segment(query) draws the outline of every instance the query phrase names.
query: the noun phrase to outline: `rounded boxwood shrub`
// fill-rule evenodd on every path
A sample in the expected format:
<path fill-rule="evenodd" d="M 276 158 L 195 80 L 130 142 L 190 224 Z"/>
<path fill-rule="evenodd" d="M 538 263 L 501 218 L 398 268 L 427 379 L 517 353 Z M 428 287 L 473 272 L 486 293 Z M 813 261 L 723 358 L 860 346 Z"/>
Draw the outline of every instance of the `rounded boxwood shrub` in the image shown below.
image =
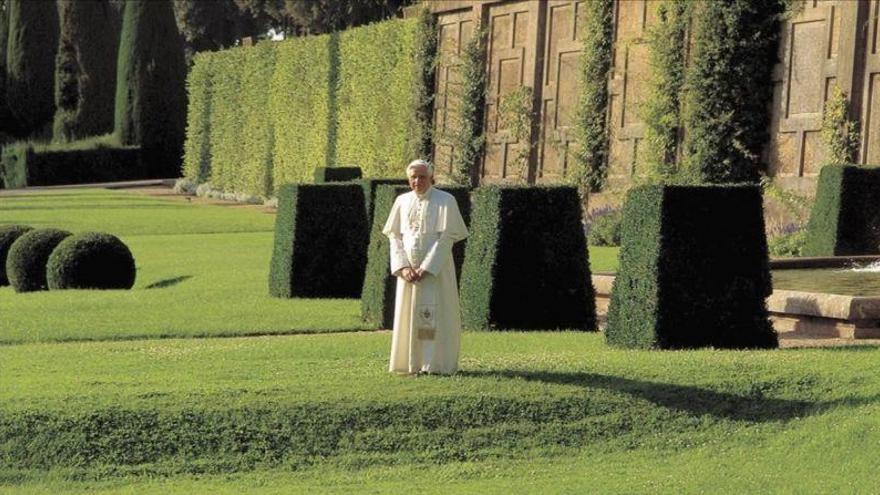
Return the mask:
<path fill-rule="evenodd" d="M 9 282 L 16 292 L 27 292 L 47 289 L 46 272 L 46 266 L 48 258 L 57 245 L 72 233 L 62 230 L 49 228 L 32 230 L 23 234 L 11 245 L 6 262 L 6 271 Z"/>
<path fill-rule="evenodd" d="M 14 242 L 18 238 L 25 233 L 33 229 L 29 226 L 21 225 L 5 225 L 0 227 L 0 286 L 8 286 L 9 282 L 6 271 L 6 262 L 10 247 Z"/>
<path fill-rule="evenodd" d="M 136 275 L 135 261 L 128 247 L 117 237 L 106 233 L 88 232 L 71 236 L 60 242 L 49 257 L 46 267 L 46 275 L 48 286 L 51 290 L 62 289 L 129 289 L 133 286 Z"/>

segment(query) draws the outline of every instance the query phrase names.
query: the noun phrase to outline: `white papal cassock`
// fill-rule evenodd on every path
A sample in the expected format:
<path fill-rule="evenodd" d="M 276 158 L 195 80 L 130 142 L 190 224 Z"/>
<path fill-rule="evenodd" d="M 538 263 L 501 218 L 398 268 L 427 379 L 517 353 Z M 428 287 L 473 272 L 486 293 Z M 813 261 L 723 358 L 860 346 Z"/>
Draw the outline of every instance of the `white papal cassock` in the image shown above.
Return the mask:
<path fill-rule="evenodd" d="M 427 272 L 421 280 L 412 284 L 398 276 L 390 363 L 389 370 L 393 372 L 408 373 L 424 372 L 450 374 L 457 370 L 460 344 L 461 322 L 459 299 L 452 249 L 454 243 L 467 237 L 468 233 L 455 199 L 451 194 L 431 187 L 422 195 L 410 192 L 397 197 L 382 232 L 391 240 L 391 272 L 397 276 L 404 267 L 421 268 Z"/>

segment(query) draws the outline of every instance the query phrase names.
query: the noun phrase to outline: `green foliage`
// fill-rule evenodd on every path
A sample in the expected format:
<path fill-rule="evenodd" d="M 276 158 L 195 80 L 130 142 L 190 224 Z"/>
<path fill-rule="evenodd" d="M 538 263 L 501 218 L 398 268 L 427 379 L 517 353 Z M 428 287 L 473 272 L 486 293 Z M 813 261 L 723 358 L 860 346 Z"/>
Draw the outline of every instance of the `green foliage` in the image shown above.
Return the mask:
<path fill-rule="evenodd" d="M 18 131 L 21 135 L 32 136 L 44 136 L 55 112 L 53 93 L 54 81 L 55 53 L 58 48 L 59 28 L 56 1 L 9 0 L 7 5 L 9 26 L 8 31 L 8 43 L 6 49 L 6 104 L 17 123 Z"/>
<path fill-rule="evenodd" d="M 184 145 L 183 176 L 198 184 L 207 182 L 211 168 L 211 137 L 212 129 L 211 124 L 212 106 L 212 61 L 216 58 L 208 54 L 198 54 L 187 78 L 188 105 L 187 110 L 187 124 Z"/>
<path fill-rule="evenodd" d="M 420 9 L 413 47 L 413 59 L 414 83 L 411 87 L 412 99 L 415 110 L 412 126 L 413 156 L 429 157 L 433 150 L 433 129 L 434 79 L 437 66 L 437 53 L 439 29 L 435 18 L 426 4 Z"/>
<path fill-rule="evenodd" d="M 576 110 L 574 130 L 579 145 L 575 148 L 573 169 L 569 179 L 578 187 L 581 192 L 601 190 L 606 185 L 607 178 L 609 134 L 606 125 L 606 117 L 608 102 L 608 82 L 612 59 L 614 16 L 614 0 L 599 0 L 582 3 L 586 13 L 586 20 L 580 34 L 583 44 L 579 65 L 579 75 L 580 91 Z"/>
<path fill-rule="evenodd" d="M 773 348 L 777 346 L 777 337 L 769 321 L 764 300 L 772 292 L 763 219 L 761 190 L 756 186 L 666 186 L 654 185 L 631 188 L 624 206 L 619 270 L 613 286 L 605 335 L 609 344 L 625 347 L 670 349 L 703 347 L 730 348 Z"/>
<path fill-rule="evenodd" d="M 4 136 L 11 134 L 14 130 L 14 123 L 7 104 L 6 84 L 7 74 L 7 48 L 9 25 L 9 8 L 5 0 L 0 1 L 0 144 L 4 144 Z"/>
<path fill-rule="evenodd" d="M 370 327 L 392 329 L 395 304 L 396 278 L 390 274 L 390 240 L 381 232 L 396 198 L 400 195 L 410 191 L 409 187 L 401 185 L 382 184 L 375 191 L 375 213 L 372 220 L 364 283 L 361 295 L 361 317 Z M 470 224 L 471 203 L 470 198 L 470 188 L 465 186 L 445 186 L 441 188 L 454 196 L 466 225 Z M 453 246 L 453 257 L 458 281 L 461 273 L 467 241 L 456 242 Z"/>
<path fill-rule="evenodd" d="M 176 177 L 180 175 L 186 119 L 186 92 L 185 88 L 186 66 L 182 41 L 177 29 L 170 0 L 128 0 L 125 4 L 117 64 L 117 74 L 114 131 L 124 145 L 140 145 L 150 174 L 157 177 Z"/>
<path fill-rule="evenodd" d="M 485 48 L 487 35 L 486 30 L 476 30 L 471 38 L 461 49 L 461 57 L 456 68 L 459 84 L 448 89 L 449 95 L 454 101 L 454 112 L 450 114 L 451 122 L 446 129 L 452 129 L 439 137 L 444 143 L 452 147 L 450 180 L 455 184 L 476 187 L 478 180 L 478 172 L 486 138 L 483 132 L 483 118 L 486 94 Z"/>
<path fill-rule="evenodd" d="M 771 257 L 798 257 L 802 256 L 804 247 L 806 242 L 806 230 L 800 229 L 793 232 L 781 233 L 777 235 L 772 235 L 768 237 L 768 252 Z"/>
<path fill-rule="evenodd" d="M 274 190 L 273 185 L 272 157 L 274 150 L 274 126 L 267 108 L 269 103 L 270 91 L 268 82 L 271 78 L 274 70 L 276 52 L 274 43 L 260 43 L 244 52 L 244 63 L 238 70 L 242 70 L 241 91 L 238 101 L 243 124 L 241 145 L 242 161 L 236 164 L 235 180 L 225 188 L 232 191 L 245 192 L 265 197 L 271 196 Z"/>
<path fill-rule="evenodd" d="M 349 30 L 339 33 L 339 54 L 336 131 L 335 138 L 335 163 L 359 163 L 366 177 L 386 177 L 398 175 L 401 167 L 422 151 L 425 122 L 419 122 L 417 118 L 424 115 L 424 102 L 416 88 L 423 86 L 424 81 L 415 64 L 417 51 L 416 44 L 420 25 L 417 18 L 399 21 L 378 23 Z"/>
<path fill-rule="evenodd" d="M 99 141 L 89 140 L 85 146 L 75 142 L 58 147 L 43 149 L 30 143 L 14 143 L 3 147 L 0 157 L 0 172 L 7 188 L 94 183 L 144 179 L 153 176 L 143 163 L 141 149 L 137 147 L 106 146 Z"/>
<path fill-rule="evenodd" d="M 330 35 L 299 38 L 279 42 L 275 73 L 271 79 L 269 108 L 275 131 L 275 144 L 273 155 L 275 185 L 297 182 L 309 182 L 316 167 L 329 167 L 337 164 L 327 162 L 329 125 L 331 121 L 330 110 L 330 89 L 328 85 L 330 73 Z M 224 124 L 224 117 L 212 115 L 211 121 L 220 124 Z M 232 77 L 231 72 L 215 71 L 216 77 Z M 212 132 L 212 139 L 221 139 Z M 357 159 L 352 163 L 362 163 Z"/>
<path fill-rule="evenodd" d="M 88 2 L 66 1 L 57 2 L 61 28 L 55 68 L 55 102 L 56 110 L 53 128 L 53 141 L 64 142 L 107 133 L 113 131 L 114 107 L 114 94 L 116 83 L 116 57 L 108 55 L 117 53 L 119 40 L 119 16 L 106 0 L 97 0 Z"/>
<path fill-rule="evenodd" d="M 401 166 L 424 149 L 430 137 L 425 121 L 431 103 L 426 78 L 434 61 L 427 54 L 432 37 L 425 34 L 423 23 L 415 19 L 381 23 L 331 35 L 297 38 L 278 43 L 261 43 L 196 57 L 188 85 L 194 103 L 188 114 L 189 127 L 184 174 L 198 183 L 206 179 L 217 189 L 266 196 L 273 194 L 273 184 L 310 182 L 316 167 L 333 167 L 340 163 L 358 163 L 365 177 L 396 176 Z"/>
<path fill-rule="evenodd" d="M 876 201 L 876 192 L 880 186 L 880 169 L 852 166 L 830 165 L 822 168 L 818 181 L 816 197 L 807 227 L 806 239 L 803 251 L 804 256 L 831 256 L 873 254 L 880 253 L 880 206 Z"/>
<path fill-rule="evenodd" d="M 344 183 L 316 184 L 292 184 L 281 186 L 278 195 L 279 201 L 275 232 L 275 242 L 270 269 L 269 291 L 272 296 L 285 298 L 314 297 L 358 298 L 362 289 L 369 236 L 363 189 L 359 184 Z"/>
<path fill-rule="evenodd" d="M 649 176 L 654 180 L 665 183 L 674 182 L 692 182 L 693 178 L 682 177 L 677 165 L 677 148 L 681 124 L 681 98 L 685 82 L 687 30 L 691 16 L 692 1 L 664 0 L 657 9 L 658 21 L 650 29 L 647 37 L 650 54 L 651 75 L 642 112 L 642 117 L 645 124 L 644 148 L 645 158 L 649 167 Z"/>
<path fill-rule="evenodd" d="M 209 61 L 212 72 L 210 79 L 209 102 L 210 116 L 209 135 L 206 139 L 210 152 L 210 173 L 209 180 L 215 188 L 231 188 L 236 181 L 237 169 L 245 159 L 241 145 L 244 131 L 244 117 L 241 111 L 241 95 L 244 90 L 242 82 L 243 76 L 241 69 L 245 60 L 245 48 L 234 48 L 229 50 L 198 59 L 196 63 Z"/>
<path fill-rule="evenodd" d="M 331 182 L 346 182 L 356 180 L 362 177 L 361 167 L 351 166 L 349 167 L 316 167 L 314 174 L 314 182 L 317 184 Z"/>
<path fill-rule="evenodd" d="M 486 186 L 474 190 L 472 201 L 471 234 L 468 241 L 461 283 L 463 326 L 470 329 L 562 329 L 595 330 L 595 300 L 590 278 L 589 260 L 580 215 L 580 201 L 576 189 L 571 187 L 510 187 Z"/>
<path fill-rule="evenodd" d="M 587 239 L 588 246 L 620 246 L 621 234 L 622 210 L 612 210 L 603 215 L 593 215 Z"/>
<path fill-rule="evenodd" d="M 396 283 L 396 279 L 390 274 L 390 241 L 382 232 L 384 226 L 396 198 L 411 189 L 405 185 L 393 185 L 383 184 L 376 188 L 374 204 L 374 214 L 372 219 L 365 274 L 361 295 L 361 319 L 373 328 L 391 329 L 393 325 Z"/>
<path fill-rule="evenodd" d="M 684 168 L 704 183 L 758 182 L 761 151 L 768 139 L 769 115 L 768 110 L 772 97 L 771 71 L 776 61 L 780 17 L 783 7 L 780 0 L 731 0 L 723 2 L 699 2 L 695 13 L 692 61 L 688 69 L 685 111 Z"/>
<path fill-rule="evenodd" d="M 858 122 L 850 119 L 848 110 L 849 102 L 846 94 L 835 84 L 825 104 L 822 123 L 822 137 L 827 150 L 826 164 L 831 165 L 843 165 L 855 163 L 860 144 L 860 132 Z"/>
<path fill-rule="evenodd" d="M 528 86 L 519 86 L 519 87 L 501 96 L 498 103 L 498 110 L 499 126 L 508 131 L 512 140 L 528 144 L 520 149 L 516 154 L 508 159 L 511 168 L 517 171 L 512 176 L 517 177 L 520 182 L 528 183 L 528 165 L 530 154 L 537 143 L 532 143 L 530 137 L 532 126 L 532 122 L 536 117 L 533 111 L 533 89 Z"/>
<path fill-rule="evenodd" d="M 45 228 L 26 232 L 15 240 L 10 247 L 6 261 L 6 273 L 10 284 L 16 292 L 29 292 L 47 289 L 46 266 L 51 253 L 59 243 L 72 234 L 68 231 L 52 228 Z"/>
<path fill-rule="evenodd" d="M 12 243 L 25 233 L 34 229 L 30 226 L 13 224 L 0 226 L 0 286 L 9 286 L 9 281 L 6 272 L 6 262 Z"/>
<path fill-rule="evenodd" d="M 46 267 L 47 286 L 50 290 L 63 289 L 129 289 L 134 285 L 136 274 L 135 261 L 128 247 L 117 237 L 110 234 L 97 232 L 87 232 L 69 236 L 59 243 L 49 256 Z"/>

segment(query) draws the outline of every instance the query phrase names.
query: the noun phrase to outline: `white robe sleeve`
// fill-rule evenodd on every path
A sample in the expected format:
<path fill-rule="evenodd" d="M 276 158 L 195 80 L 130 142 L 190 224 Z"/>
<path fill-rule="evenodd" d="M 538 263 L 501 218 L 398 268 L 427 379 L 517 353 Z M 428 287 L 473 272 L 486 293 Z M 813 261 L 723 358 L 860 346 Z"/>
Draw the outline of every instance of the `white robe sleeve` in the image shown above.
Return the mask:
<path fill-rule="evenodd" d="M 403 247 L 401 228 L 400 198 L 398 197 L 395 201 L 382 232 L 390 239 L 390 269 L 392 274 L 397 275 L 400 270 L 410 266 L 409 262 Z"/>
<path fill-rule="evenodd" d="M 438 275 L 446 262 L 451 256 L 452 247 L 454 243 L 466 238 L 469 234 L 461 215 L 456 200 L 453 198 L 441 207 L 438 222 L 439 238 L 431 247 L 421 264 L 420 268 L 434 275 Z"/>

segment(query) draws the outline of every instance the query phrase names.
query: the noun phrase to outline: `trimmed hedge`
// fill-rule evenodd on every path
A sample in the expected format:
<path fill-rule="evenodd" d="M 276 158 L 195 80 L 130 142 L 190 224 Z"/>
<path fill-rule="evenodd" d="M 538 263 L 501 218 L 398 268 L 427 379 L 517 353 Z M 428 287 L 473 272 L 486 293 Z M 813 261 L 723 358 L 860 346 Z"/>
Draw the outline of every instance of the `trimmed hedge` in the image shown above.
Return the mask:
<path fill-rule="evenodd" d="M 772 291 L 763 218 L 761 188 L 751 185 L 705 186 L 653 186 L 634 187 L 629 193 L 624 206 L 620 267 L 613 286 L 605 335 L 609 344 L 625 347 L 670 349 L 706 347 L 727 348 L 777 348 L 777 337 L 768 319 L 765 299 Z"/>
<path fill-rule="evenodd" d="M 27 292 L 47 289 L 46 267 L 49 256 L 58 244 L 72 234 L 66 231 L 52 228 L 44 229 L 32 230 L 22 235 L 11 245 L 6 262 L 6 271 L 10 284 L 16 292 Z"/>
<path fill-rule="evenodd" d="M 393 321 L 395 300 L 396 278 L 390 274 L 390 240 L 381 232 L 395 200 L 399 195 L 411 191 L 408 186 L 383 184 L 376 189 L 374 217 L 373 216 L 368 253 L 368 258 L 361 297 L 361 314 L 363 321 L 378 328 L 389 329 L 393 327 Z M 445 186 L 441 188 L 455 197 L 466 225 L 470 225 L 470 188 L 462 186 Z M 456 274 L 459 280 L 464 259 L 466 239 L 453 245 L 453 257 L 456 269 Z"/>
<path fill-rule="evenodd" d="M 0 227 L 0 286 L 8 286 L 9 282 L 6 271 L 6 262 L 11 245 L 23 234 L 32 230 L 32 227 L 24 225 L 5 225 Z"/>
<path fill-rule="evenodd" d="M 565 329 L 596 330 L 595 302 L 585 238 L 581 222 L 581 208 L 577 189 L 573 187 L 539 187 L 487 186 L 476 189 L 473 194 L 471 234 L 468 242 L 461 279 L 461 293 L 463 324 L 468 329 Z"/>
<path fill-rule="evenodd" d="M 0 168 L 6 188 L 108 182 L 124 180 L 150 179 L 151 175 L 143 164 L 140 147 L 100 148 L 79 150 L 45 151 L 37 151 L 29 144 L 15 144 L 3 147 L 0 157 Z"/>
<path fill-rule="evenodd" d="M 274 247 L 270 268 L 269 293 L 276 297 L 320 297 L 359 298 L 363 282 L 369 231 L 364 204 L 363 190 L 360 184 L 297 184 L 281 186 L 278 195 L 279 203 L 276 221 Z"/>
<path fill-rule="evenodd" d="M 851 165 L 830 165 L 822 168 L 818 180 L 816 197 L 806 231 L 806 241 L 802 254 L 806 256 L 829 256 L 875 254 L 880 253 L 880 205 L 877 201 L 877 197 L 880 192 L 880 168 L 863 168 Z"/>
<path fill-rule="evenodd" d="M 408 190 L 408 179 L 368 179 L 360 181 L 364 189 L 364 195 L 367 213 L 368 225 L 372 225 L 374 210 L 375 200 L 378 188 L 383 185 L 407 186 L 406 189 Z"/>
<path fill-rule="evenodd" d="M 422 26 L 418 19 L 388 21 L 329 35 L 300 37 L 276 43 L 260 43 L 252 47 L 240 47 L 197 56 L 188 80 L 190 102 L 184 174 L 197 182 L 209 181 L 214 188 L 255 195 L 268 195 L 268 184 L 303 183 L 313 180 L 314 167 L 330 167 L 337 163 L 359 163 L 366 178 L 399 174 L 398 166 L 417 156 L 426 138 L 424 124 L 416 122 L 424 115 L 425 92 L 417 89 L 425 83 L 423 75 L 416 67 L 426 57 L 417 55 L 418 33 Z"/>
<path fill-rule="evenodd" d="M 49 256 L 46 267 L 47 285 L 49 289 L 129 289 L 134 285 L 136 274 L 135 261 L 128 247 L 117 237 L 107 233 L 87 232 L 70 236 L 59 243 Z"/>
<path fill-rule="evenodd" d="M 275 43 L 277 54 L 275 72 L 270 82 L 270 102 L 269 109 L 275 130 L 275 143 L 273 155 L 273 172 L 275 185 L 296 182 L 304 183 L 313 179 L 314 168 L 318 166 L 330 166 L 334 163 L 328 162 L 330 111 L 330 93 L 328 83 L 330 79 L 330 35 L 297 38 Z M 215 79 L 222 80 L 233 75 L 228 72 L 215 71 Z M 220 115 L 211 116 L 212 125 L 224 125 Z M 221 59 L 227 56 L 228 50 L 217 54 Z"/>
<path fill-rule="evenodd" d="M 314 174 L 314 182 L 318 184 L 332 182 L 346 182 L 360 179 L 363 176 L 360 167 L 352 166 L 346 167 L 316 167 Z"/>

